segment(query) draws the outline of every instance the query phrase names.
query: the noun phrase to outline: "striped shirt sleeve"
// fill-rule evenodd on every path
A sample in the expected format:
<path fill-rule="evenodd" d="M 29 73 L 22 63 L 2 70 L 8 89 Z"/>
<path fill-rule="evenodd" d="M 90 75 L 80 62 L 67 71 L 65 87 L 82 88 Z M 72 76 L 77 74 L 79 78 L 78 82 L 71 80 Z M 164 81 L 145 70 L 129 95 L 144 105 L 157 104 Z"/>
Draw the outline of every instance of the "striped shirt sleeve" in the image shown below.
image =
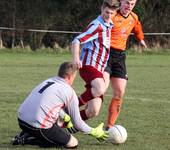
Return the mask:
<path fill-rule="evenodd" d="M 83 33 L 76 37 L 76 40 L 77 38 L 80 42 L 82 44 L 86 43 L 90 41 L 94 41 L 93 40 L 98 38 L 98 34 L 97 34 L 101 28 L 99 24 L 95 24 L 93 23 L 89 25 Z"/>

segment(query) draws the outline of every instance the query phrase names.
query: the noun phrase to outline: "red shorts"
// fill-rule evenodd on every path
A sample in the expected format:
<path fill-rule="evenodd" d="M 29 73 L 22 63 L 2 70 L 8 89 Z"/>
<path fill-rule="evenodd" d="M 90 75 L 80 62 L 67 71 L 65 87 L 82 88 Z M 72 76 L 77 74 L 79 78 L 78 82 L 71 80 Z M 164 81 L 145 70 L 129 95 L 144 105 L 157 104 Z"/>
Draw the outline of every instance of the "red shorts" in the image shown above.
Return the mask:
<path fill-rule="evenodd" d="M 90 85 L 91 88 L 91 81 L 92 81 L 97 78 L 103 78 L 103 73 L 99 71 L 95 68 L 91 66 L 83 66 L 83 67 L 79 69 L 79 73 L 81 77 L 86 83 L 86 84 L 87 89 Z"/>

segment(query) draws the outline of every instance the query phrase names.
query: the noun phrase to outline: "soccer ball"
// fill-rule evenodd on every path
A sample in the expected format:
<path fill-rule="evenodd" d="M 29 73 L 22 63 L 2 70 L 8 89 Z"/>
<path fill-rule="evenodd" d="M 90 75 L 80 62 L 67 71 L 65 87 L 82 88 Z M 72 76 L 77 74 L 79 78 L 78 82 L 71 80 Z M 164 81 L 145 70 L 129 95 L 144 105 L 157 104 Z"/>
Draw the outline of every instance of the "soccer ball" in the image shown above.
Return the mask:
<path fill-rule="evenodd" d="M 127 132 L 125 128 L 123 126 L 119 125 L 114 125 L 113 127 L 109 128 L 108 133 L 109 131 L 109 136 L 108 140 L 113 144 L 120 144 L 125 142 L 127 138 Z"/>

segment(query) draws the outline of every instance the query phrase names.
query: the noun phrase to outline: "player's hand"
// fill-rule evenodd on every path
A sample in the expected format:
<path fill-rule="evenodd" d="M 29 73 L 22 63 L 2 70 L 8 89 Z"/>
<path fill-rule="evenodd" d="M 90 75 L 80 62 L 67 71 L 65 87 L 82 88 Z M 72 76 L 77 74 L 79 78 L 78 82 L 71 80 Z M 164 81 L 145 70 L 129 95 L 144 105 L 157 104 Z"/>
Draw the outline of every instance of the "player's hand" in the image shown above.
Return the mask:
<path fill-rule="evenodd" d="M 107 139 L 109 135 L 108 131 L 104 131 L 103 129 L 104 123 L 100 123 L 102 124 L 99 124 L 99 126 L 95 128 L 92 128 L 91 133 L 90 131 L 90 135 L 91 135 L 97 139 L 97 140 L 101 142 L 106 140 Z"/>
<path fill-rule="evenodd" d="M 66 128 L 72 128 L 73 126 L 72 121 L 71 123 L 71 119 L 69 115 L 65 113 L 64 118 L 63 119 L 66 125 Z"/>
<path fill-rule="evenodd" d="M 140 42 L 143 47 L 147 48 L 147 46 L 144 40 L 141 40 Z"/>
<path fill-rule="evenodd" d="M 67 128 L 67 131 L 72 134 L 76 133 L 79 131 L 73 126 L 73 122 L 72 124 L 71 119 L 69 115 L 65 113 L 63 118 L 64 122 L 65 126 L 66 124 L 65 128 Z"/>
<path fill-rule="evenodd" d="M 82 68 L 82 61 L 81 63 L 80 59 L 74 59 L 73 62 L 77 67 L 78 69 Z"/>

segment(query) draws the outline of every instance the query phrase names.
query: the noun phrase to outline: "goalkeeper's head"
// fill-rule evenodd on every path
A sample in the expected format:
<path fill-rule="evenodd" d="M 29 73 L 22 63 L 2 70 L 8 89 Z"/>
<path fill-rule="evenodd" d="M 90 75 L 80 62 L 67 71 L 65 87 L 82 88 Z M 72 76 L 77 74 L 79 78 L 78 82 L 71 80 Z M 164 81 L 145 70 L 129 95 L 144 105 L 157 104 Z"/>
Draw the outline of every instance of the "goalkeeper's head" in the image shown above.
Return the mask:
<path fill-rule="evenodd" d="M 61 64 L 58 71 L 58 76 L 65 79 L 68 84 L 71 85 L 72 85 L 73 82 L 75 78 L 77 71 L 78 70 L 76 65 L 71 62 L 65 62 Z"/>

